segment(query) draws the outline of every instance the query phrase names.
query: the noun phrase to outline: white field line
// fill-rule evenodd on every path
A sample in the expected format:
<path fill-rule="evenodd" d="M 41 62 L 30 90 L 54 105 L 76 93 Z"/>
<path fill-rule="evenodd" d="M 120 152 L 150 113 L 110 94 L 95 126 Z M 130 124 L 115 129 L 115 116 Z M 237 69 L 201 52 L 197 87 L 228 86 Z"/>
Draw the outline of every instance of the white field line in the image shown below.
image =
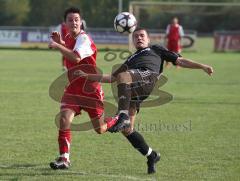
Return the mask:
<path fill-rule="evenodd" d="M 66 170 L 62 171 L 63 175 L 65 174 L 63 173 L 70 173 L 78 175 L 90 176 L 94 176 L 99 177 L 99 176 L 103 177 L 112 178 L 116 178 L 116 179 L 118 178 L 122 180 L 126 180 L 126 179 L 130 180 L 145 181 L 157 181 L 157 179 L 155 178 L 143 178 L 145 179 L 138 177 L 137 177 L 126 175 L 120 175 L 106 174 L 98 173 L 100 174 L 96 173 L 90 173 L 79 171 L 81 172 Z M 28 167 L 21 166 L 17 167 L 17 169 L 31 169 L 34 167 Z M 12 169 L 9 166 L 5 165 L 0 165 L 0 168 L 7 168 Z M 47 168 L 45 167 L 36 167 L 36 169 L 39 168 Z"/>

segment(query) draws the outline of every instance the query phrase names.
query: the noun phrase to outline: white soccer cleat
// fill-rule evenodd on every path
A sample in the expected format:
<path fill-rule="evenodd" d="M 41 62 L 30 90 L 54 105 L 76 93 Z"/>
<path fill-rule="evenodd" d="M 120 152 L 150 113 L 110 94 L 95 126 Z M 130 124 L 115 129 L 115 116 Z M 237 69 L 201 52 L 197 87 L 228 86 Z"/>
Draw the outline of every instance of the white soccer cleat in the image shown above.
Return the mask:
<path fill-rule="evenodd" d="M 70 166 L 70 162 L 71 161 L 67 160 L 68 159 L 64 157 L 60 157 L 58 158 L 53 162 L 50 163 L 50 167 L 55 170 L 58 169 L 68 169 Z"/>

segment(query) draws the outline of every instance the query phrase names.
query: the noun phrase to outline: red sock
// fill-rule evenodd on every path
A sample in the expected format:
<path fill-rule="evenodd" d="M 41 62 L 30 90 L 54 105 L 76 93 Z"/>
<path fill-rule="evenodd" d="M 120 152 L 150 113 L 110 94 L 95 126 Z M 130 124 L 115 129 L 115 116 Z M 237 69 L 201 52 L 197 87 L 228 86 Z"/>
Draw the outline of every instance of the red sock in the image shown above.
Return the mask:
<path fill-rule="evenodd" d="M 105 118 L 105 120 L 107 124 L 107 129 L 108 129 L 115 125 L 118 119 L 118 116 L 114 117 L 109 117 Z"/>
<path fill-rule="evenodd" d="M 69 153 L 70 151 L 71 136 L 71 132 L 70 129 L 66 129 L 68 130 L 59 130 L 59 134 L 58 138 L 59 148 L 60 155 L 61 155 L 65 153 Z"/>

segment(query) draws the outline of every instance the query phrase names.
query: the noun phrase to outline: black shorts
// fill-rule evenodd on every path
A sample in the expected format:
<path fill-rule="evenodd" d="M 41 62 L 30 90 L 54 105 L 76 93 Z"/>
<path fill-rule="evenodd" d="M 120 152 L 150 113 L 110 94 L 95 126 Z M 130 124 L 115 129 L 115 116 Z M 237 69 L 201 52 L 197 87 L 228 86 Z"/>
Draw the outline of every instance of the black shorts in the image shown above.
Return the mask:
<path fill-rule="evenodd" d="M 133 69 L 128 70 L 132 77 L 133 83 L 131 83 L 131 87 L 132 93 L 131 98 L 130 107 L 135 107 L 138 112 L 140 108 L 140 104 L 150 95 L 154 87 L 157 80 L 158 73 L 149 71 L 150 70 Z"/>

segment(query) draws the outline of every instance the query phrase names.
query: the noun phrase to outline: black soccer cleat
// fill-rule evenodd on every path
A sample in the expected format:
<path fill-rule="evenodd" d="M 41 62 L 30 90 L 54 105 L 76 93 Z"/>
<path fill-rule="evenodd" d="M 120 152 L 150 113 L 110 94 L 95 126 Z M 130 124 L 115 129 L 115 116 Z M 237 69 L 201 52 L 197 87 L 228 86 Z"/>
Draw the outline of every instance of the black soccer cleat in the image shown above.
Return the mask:
<path fill-rule="evenodd" d="M 154 158 L 149 158 L 147 162 L 148 170 L 147 169 L 148 174 L 152 174 L 156 172 L 156 170 L 155 166 L 158 161 L 160 161 L 160 153 L 156 153 L 155 151 L 155 155 L 156 154 Z"/>
<path fill-rule="evenodd" d="M 55 170 L 60 169 L 68 169 L 70 167 L 70 163 L 67 159 L 63 157 L 61 157 L 57 158 L 54 162 L 52 162 L 49 164 L 51 168 Z"/>
<path fill-rule="evenodd" d="M 108 129 L 109 132 L 114 133 L 115 133 L 130 127 L 130 120 L 128 115 L 124 113 L 120 113 L 117 121 L 115 125 Z"/>

